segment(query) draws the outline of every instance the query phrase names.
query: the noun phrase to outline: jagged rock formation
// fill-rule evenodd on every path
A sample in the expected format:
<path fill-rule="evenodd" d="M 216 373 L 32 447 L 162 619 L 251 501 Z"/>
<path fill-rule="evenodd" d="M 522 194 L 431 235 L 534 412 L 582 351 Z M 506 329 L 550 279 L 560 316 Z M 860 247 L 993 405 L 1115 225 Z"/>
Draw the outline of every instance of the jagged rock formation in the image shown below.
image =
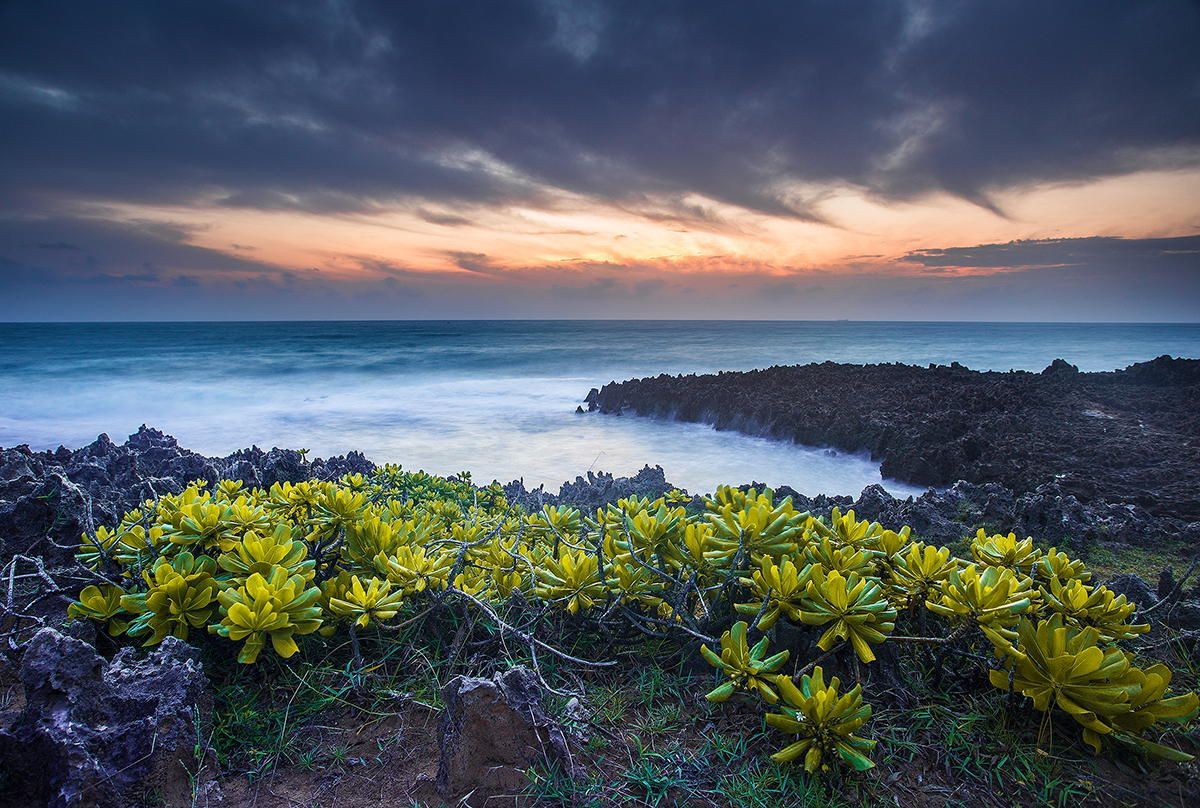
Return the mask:
<path fill-rule="evenodd" d="M 1115 372 L 1085 373 L 1059 359 L 1042 372 L 975 372 L 960 365 L 940 366 L 814 364 L 705 375 L 661 376 L 609 384 L 587 396 L 588 408 L 607 413 L 629 413 L 713 424 L 717 427 L 854 452 L 865 451 L 881 463 L 883 475 L 914 483 L 943 486 L 962 480 L 978 484 L 998 483 L 1022 496 L 1050 483 L 1081 503 L 1107 502 L 1134 505 L 1153 515 L 1191 522 L 1200 520 L 1200 389 L 1200 361 L 1162 357 Z"/>
<path fill-rule="evenodd" d="M 256 447 L 244 449 L 223 458 L 210 458 L 180 447 L 175 438 L 143 425 L 124 445 L 117 445 L 104 433 L 91 444 L 72 451 L 62 447 L 52 452 L 34 452 L 24 445 L 0 450 L 0 558 L 8 558 L 17 553 L 35 553 L 51 564 L 68 562 L 81 533 L 102 524 L 114 524 L 124 512 L 159 494 L 180 492 L 191 480 L 241 479 L 252 485 L 268 487 L 276 482 L 334 478 L 351 472 L 369 472 L 376 467 L 359 452 L 311 462 L 296 450 L 274 448 L 268 452 Z"/>
<path fill-rule="evenodd" d="M 210 796 L 195 752 L 211 713 L 211 699 L 196 649 L 170 636 L 141 660 L 133 648 L 124 648 L 108 663 L 87 643 L 44 627 L 29 642 L 19 669 L 25 702 L 20 710 L 0 716 L 0 756 L 5 768 L 5 792 L 0 805 L 117 806 L 150 804 L 191 805 L 194 797 Z"/>
<path fill-rule="evenodd" d="M 1119 505 L 1096 501 L 1085 504 L 1055 481 L 1019 495 L 1002 485 L 959 482 L 947 488 L 931 490 L 916 498 L 896 499 L 879 485 L 868 486 L 856 500 L 849 497 L 808 497 L 785 487 L 777 489 L 777 493 L 792 496 L 799 507 L 825 515 L 835 504 L 843 509 L 853 507 L 858 515 L 889 525 L 909 525 L 915 534 L 928 541 L 947 543 L 964 537 L 976 527 L 984 527 L 991 531 L 1038 537 L 1039 542 L 1072 548 L 1077 553 L 1090 543 L 1110 541 L 1142 545 L 1181 539 L 1200 542 L 1200 523 L 1155 516 L 1137 506 Z"/>
<path fill-rule="evenodd" d="M 547 504 L 568 505 L 578 508 L 585 513 L 591 513 L 599 508 L 623 498 L 634 496 L 655 499 L 674 488 L 666 479 L 664 471 L 660 466 L 646 466 L 632 477 L 618 477 L 606 472 L 587 472 L 586 476 L 577 476 L 574 481 L 563 483 L 558 494 L 549 494 L 542 485 L 531 491 L 525 489 L 521 481 L 514 481 L 504 487 L 509 500 L 531 510 L 536 510 Z"/>

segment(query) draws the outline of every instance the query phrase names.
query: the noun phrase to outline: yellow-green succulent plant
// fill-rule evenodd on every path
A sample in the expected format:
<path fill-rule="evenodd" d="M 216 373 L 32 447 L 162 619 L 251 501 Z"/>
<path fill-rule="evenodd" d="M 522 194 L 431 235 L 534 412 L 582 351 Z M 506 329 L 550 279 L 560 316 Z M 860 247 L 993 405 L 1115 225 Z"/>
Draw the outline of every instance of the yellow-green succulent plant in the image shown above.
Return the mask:
<path fill-rule="evenodd" d="M 75 553 L 77 559 L 81 565 L 91 570 L 99 570 L 103 564 L 112 558 L 115 552 L 115 548 L 120 536 L 119 530 L 111 530 L 104 526 L 100 526 L 91 534 L 86 533 L 82 534 L 80 544 Z"/>
<path fill-rule="evenodd" d="M 892 569 L 892 578 L 893 586 L 902 591 L 907 598 L 922 604 L 932 593 L 937 591 L 958 567 L 958 561 L 952 557 L 949 548 L 926 545 L 918 542 L 911 545 L 905 553 L 898 555 Z"/>
<path fill-rule="evenodd" d="M 127 633 L 134 637 L 148 636 L 143 645 L 155 645 L 169 635 L 187 641 L 191 629 L 206 626 L 216 606 L 218 586 L 213 577 L 216 566 L 214 560 L 206 556 L 195 557 L 190 552 L 182 551 L 171 559 L 161 558 L 153 569 L 142 573 L 147 591 L 122 595 L 120 600 L 121 608 L 135 616 L 128 626 Z"/>
<path fill-rule="evenodd" d="M 871 552 L 851 545 L 838 543 L 825 536 L 820 541 L 809 544 L 804 551 L 804 557 L 809 564 L 818 565 L 828 571 L 837 571 L 844 576 L 854 574 L 863 577 L 873 576 L 876 571 L 874 557 Z"/>
<path fill-rule="evenodd" d="M 744 550 L 754 557 L 766 554 L 778 559 L 786 555 L 793 555 L 801 548 L 805 531 L 810 519 L 809 514 L 796 512 L 789 497 L 776 505 L 769 493 L 751 497 L 753 489 L 743 498 L 728 494 L 728 502 L 708 516 L 717 536 Z"/>
<path fill-rule="evenodd" d="M 121 587 L 110 584 L 99 585 L 90 585 L 82 589 L 78 600 L 70 604 L 67 611 L 69 617 L 88 619 L 104 624 L 109 635 L 117 636 L 125 632 L 128 626 L 128 621 L 119 616 L 125 613 L 120 601 L 125 593 Z"/>
<path fill-rule="evenodd" d="M 564 547 L 557 557 L 547 557 L 542 565 L 536 571 L 537 580 L 533 590 L 540 599 L 557 604 L 572 614 L 588 611 L 605 598 L 606 588 L 598 570 L 598 558 L 582 550 L 574 550 Z"/>
<path fill-rule="evenodd" d="M 1075 579 L 1087 583 L 1093 575 L 1087 570 L 1083 561 L 1070 558 L 1067 553 L 1060 551 L 1055 547 L 1051 547 L 1040 557 L 1033 569 L 1034 575 L 1040 580 L 1047 583 L 1056 579 L 1062 581 Z"/>
<path fill-rule="evenodd" d="M 986 566 L 1007 568 L 1028 576 L 1041 558 L 1041 554 L 1030 537 L 1019 541 L 1014 533 L 989 535 L 980 528 L 971 544 L 971 552 L 977 562 Z"/>
<path fill-rule="evenodd" d="M 987 566 L 981 570 L 971 563 L 965 567 L 953 570 L 926 602 L 927 609 L 942 616 L 953 619 L 966 619 L 990 626 L 1011 626 L 1019 620 L 1019 616 L 1033 606 L 1034 593 L 1031 579 L 1015 574 L 1009 567 Z"/>
<path fill-rule="evenodd" d="M 357 575 L 350 577 L 349 586 L 337 596 L 329 598 L 328 605 L 331 612 L 338 616 L 352 619 L 356 627 L 365 628 L 373 621 L 382 622 L 392 619 L 397 613 L 403 602 L 403 592 L 393 592 L 391 582 L 370 577 L 365 587 Z"/>
<path fill-rule="evenodd" d="M 169 523 L 163 526 L 165 538 L 173 545 L 184 548 L 192 548 L 201 551 L 219 547 L 223 539 L 227 541 L 235 541 L 238 537 L 222 519 L 226 508 L 208 499 L 202 499 L 180 506 Z"/>
<path fill-rule="evenodd" d="M 223 591 L 218 595 L 222 620 L 209 628 L 210 632 L 243 644 L 237 660 L 246 664 L 255 662 L 268 641 L 280 658 L 289 658 L 299 650 L 294 637 L 315 632 L 322 623 L 321 610 L 317 604 L 321 593 L 316 587 L 310 587 L 301 575 L 290 575 L 284 567 L 276 566 L 265 576 L 257 572 L 252 574 L 243 585 Z"/>
<path fill-rule="evenodd" d="M 1042 597 L 1046 608 L 1063 616 L 1065 620 L 1077 626 L 1095 628 L 1105 641 L 1127 640 L 1151 630 L 1149 624 L 1132 624 L 1127 621 L 1137 609 L 1137 605 L 1127 601 L 1124 595 L 1119 596 L 1104 586 L 1090 587 L 1078 579 L 1071 579 L 1064 583 L 1055 577 L 1050 579 L 1049 585 L 1041 588 Z"/>
<path fill-rule="evenodd" d="M 899 532 L 885 529 L 873 536 L 870 546 L 874 551 L 885 559 L 893 560 L 901 556 L 912 545 L 911 529 L 906 525 Z"/>
<path fill-rule="evenodd" d="M 1152 755 L 1181 762 L 1191 762 L 1195 756 L 1141 737 L 1141 733 L 1161 722 L 1180 724 L 1195 717 L 1200 710 L 1200 697 L 1194 691 L 1167 697 L 1167 691 L 1173 676 L 1169 668 L 1162 664 L 1155 664 L 1145 669 L 1131 667 L 1128 678 L 1131 684 L 1137 687 L 1130 697 L 1130 710 L 1116 715 L 1113 719 L 1114 728 L 1134 736 L 1134 742 Z"/>
<path fill-rule="evenodd" d="M 881 583 L 874 579 L 866 579 L 852 573 L 845 577 L 836 570 L 827 572 L 819 567 L 814 567 L 807 583 L 806 594 L 801 606 L 801 620 L 808 625 L 829 626 L 818 640 L 818 648 L 828 650 L 839 640 L 849 641 L 860 661 L 871 662 L 876 659 L 870 645 L 882 643 L 893 630 L 897 612 L 884 595 Z"/>
<path fill-rule="evenodd" d="M 1133 666 L 1130 656 L 1118 647 L 1104 644 L 1099 632 L 1093 627 L 1076 628 L 1066 624 L 1062 615 L 1056 614 L 1038 623 L 1024 617 L 1015 629 L 1016 641 L 985 627 L 985 633 L 1007 658 L 1012 670 L 1012 688 L 1031 699 L 1036 710 L 1047 712 L 1053 707 L 1061 709 L 1083 727 L 1083 740 L 1097 752 L 1101 751 L 1101 738 L 1117 730 L 1128 733 L 1150 753 L 1190 761 L 1188 754 L 1136 737 L 1138 733 L 1160 720 L 1183 720 L 1196 712 L 1198 701 L 1195 693 L 1163 698 L 1171 677 L 1161 665 L 1142 671 Z M 1000 689 L 1009 690 L 1010 672 L 1004 669 L 990 671 L 990 682 Z"/>
<path fill-rule="evenodd" d="M 270 535 L 260 535 L 252 530 L 217 559 L 220 568 L 233 576 L 235 580 L 244 580 L 254 573 L 269 574 L 275 565 L 285 567 L 291 575 L 300 575 L 310 581 L 315 575 L 315 561 L 307 559 L 308 549 L 304 542 L 293 539 L 291 531 L 284 525 L 277 525 Z"/>
<path fill-rule="evenodd" d="M 657 556 L 673 566 L 678 566 L 681 554 L 678 545 L 678 537 L 686 516 L 684 509 L 668 507 L 664 502 L 654 509 L 642 509 L 632 514 L 626 514 L 614 537 L 614 545 L 620 553 L 636 554 L 644 562 L 649 556 Z"/>
<path fill-rule="evenodd" d="M 736 552 L 736 546 L 728 541 L 718 539 L 711 524 L 702 522 L 687 523 L 683 531 L 679 552 L 681 566 L 694 570 L 706 579 L 727 570 Z"/>
<path fill-rule="evenodd" d="M 529 523 L 531 527 L 545 537 L 551 539 L 563 539 L 573 542 L 577 541 L 580 532 L 582 528 L 582 519 L 579 509 L 566 507 L 561 508 L 552 505 L 548 505 L 529 517 Z"/>
<path fill-rule="evenodd" d="M 726 701 L 736 692 L 755 693 L 768 704 L 774 704 L 779 699 L 776 689 L 778 680 L 777 671 L 789 659 L 790 652 L 785 650 L 766 657 L 769 641 L 765 635 L 752 648 L 747 642 L 748 624 L 743 621 L 738 621 L 720 637 L 720 655 L 703 643 L 700 648 L 700 653 L 712 666 L 725 673 L 729 679 L 705 695 L 707 700 L 718 703 Z"/>
<path fill-rule="evenodd" d="M 648 565 L 644 566 L 634 563 L 613 563 L 613 576 L 609 580 L 609 591 L 612 596 L 627 604 L 643 606 L 657 612 L 665 605 L 662 597 L 666 589 L 666 582 L 661 573 Z"/>
<path fill-rule="evenodd" d="M 406 545 L 400 547 L 390 554 L 380 553 L 374 560 L 374 570 L 398 586 L 404 594 L 414 594 L 430 589 L 440 589 L 445 587 L 454 562 L 454 556 L 449 553 L 428 550 L 423 546 Z"/>
<path fill-rule="evenodd" d="M 787 676 L 778 676 L 776 685 L 782 699 L 779 705 L 781 712 L 766 714 L 767 725 L 790 735 L 797 736 L 796 740 L 771 756 L 776 763 L 786 764 L 802 759 L 806 772 L 830 771 L 832 762 L 838 759 L 858 772 L 875 766 L 868 756 L 877 742 L 853 734 L 871 718 L 872 708 L 863 702 L 860 685 L 856 685 L 844 694 L 840 693 L 841 681 L 835 676 L 826 685 L 823 668 L 816 666 L 811 675 L 803 675 L 799 687 Z"/>
<path fill-rule="evenodd" d="M 252 532 L 262 535 L 272 532 L 272 525 L 270 515 L 266 510 L 243 495 L 240 495 L 225 507 L 221 514 L 222 529 L 221 534 L 221 550 L 228 551 L 230 547 L 229 543 Z"/>
<path fill-rule="evenodd" d="M 768 631 L 782 615 L 795 623 L 801 623 L 801 605 L 806 593 L 808 578 L 812 568 L 808 566 L 799 569 L 791 559 L 787 558 L 777 565 L 771 555 L 764 555 L 760 560 L 759 567 L 750 578 L 743 577 L 739 580 L 757 599 L 752 602 L 735 604 L 736 611 L 745 615 L 761 615 L 756 624 L 757 630 Z"/>
<path fill-rule="evenodd" d="M 852 508 L 843 514 L 838 507 L 833 507 L 828 526 L 818 520 L 811 523 L 814 530 L 820 537 L 831 539 L 839 544 L 859 548 L 869 548 L 875 546 L 884 533 L 884 528 L 877 522 L 869 522 L 857 519 L 855 512 Z"/>

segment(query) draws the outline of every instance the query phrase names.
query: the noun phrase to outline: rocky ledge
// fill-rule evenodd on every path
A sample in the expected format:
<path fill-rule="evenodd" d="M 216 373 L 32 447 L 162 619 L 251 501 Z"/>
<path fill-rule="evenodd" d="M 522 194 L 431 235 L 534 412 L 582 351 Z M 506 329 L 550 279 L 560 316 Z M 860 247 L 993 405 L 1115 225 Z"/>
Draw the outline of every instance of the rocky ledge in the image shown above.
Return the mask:
<path fill-rule="evenodd" d="M 1111 503 L 1131 505 L 1151 515 L 1188 523 L 1200 518 L 1200 361 L 1165 356 L 1115 372 L 1083 373 L 1060 358 L 1041 372 L 977 372 L 960 365 L 919 367 L 900 364 L 856 365 L 825 363 L 703 375 L 667 376 L 614 382 L 588 394 L 589 409 L 612 414 L 627 413 L 711 424 L 718 428 L 871 455 L 887 477 L 922 485 L 947 486 L 961 480 L 979 485 L 998 483 L 1020 497 L 1048 486 L 1087 505 Z"/>

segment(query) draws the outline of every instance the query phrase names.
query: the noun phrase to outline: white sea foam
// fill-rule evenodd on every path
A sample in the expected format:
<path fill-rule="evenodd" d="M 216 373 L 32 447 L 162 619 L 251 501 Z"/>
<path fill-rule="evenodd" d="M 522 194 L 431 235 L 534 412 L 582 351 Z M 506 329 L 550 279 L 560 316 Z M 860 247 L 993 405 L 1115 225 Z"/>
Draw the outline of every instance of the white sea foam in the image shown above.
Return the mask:
<path fill-rule="evenodd" d="M 477 481 L 524 479 L 527 485 L 555 486 L 590 469 L 630 475 L 646 464 L 663 466 L 669 480 L 694 492 L 707 492 L 723 481 L 786 484 L 806 493 L 854 494 L 882 478 L 869 458 L 713 430 L 707 426 L 625 416 L 577 415 L 573 410 L 590 388 L 611 380 L 663 372 L 696 372 L 822 360 L 940 362 L 955 360 L 980 369 L 1039 369 L 1059 355 L 1087 370 L 1110 369 L 1166 352 L 1194 356 L 1200 351 L 1200 330 L 1193 326 L 981 326 L 973 324 L 623 323 L 320 323 L 0 327 L 0 446 L 26 442 L 38 448 L 82 445 L 102 431 L 119 440 L 145 422 L 177 436 L 181 444 L 208 454 L 223 454 L 248 445 L 304 447 L 321 456 L 360 449 L 373 459 L 446 474 L 469 469 Z M 914 487 L 883 480 L 894 494 L 916 493 Z"/>

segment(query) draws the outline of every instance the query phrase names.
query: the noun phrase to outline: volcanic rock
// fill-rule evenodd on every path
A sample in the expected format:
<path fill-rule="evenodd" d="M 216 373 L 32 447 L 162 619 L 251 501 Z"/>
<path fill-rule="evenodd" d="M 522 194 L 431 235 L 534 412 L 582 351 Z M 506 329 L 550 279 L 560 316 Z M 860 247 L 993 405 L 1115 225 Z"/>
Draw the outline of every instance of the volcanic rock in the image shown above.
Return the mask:
<path fill-rule="evenodd" d="M 348 473 L 370 473 L 376 466 L 360 452 L 309 462 L 301 451 L 277 448 L 267 452 L 253 446 L 224 457 L 208 457 L 179 446 L 176 438 L 144 425 L 121 446 L 102 433 L 94 442 L 74 451 L 61 447 L 53 452 L 33 452 L 26 445 L 0 450 L 0 562 L 18 554 L 38 554 L 51 566 L 70 565 L 81 534 L 102 525 L 114 525 L 124 513 L 157 496 L 180 492 L 194 480 L 240 479 L 253 486 L 267 487 L 276 482 L 297 482 L 313 478 L 334 479 Z"/>
<path fill-rule="evenodd" d="M 211 713 L 211 700 L 196 650 L 171 636 L 143 659 L 128 647 L 107 663 L 89 644 L 44 627 L 31 639 L 19 669 L 26 701 L 19 713 L 0 724 L 0 756 L 6 769 L 6 793 L 0 804 L 66 806 L 139 806 L 154 798 L 168 805 L 190 805 L 194 794 L 189 773 L 200 770 L 194 751 Z"/>
<path fill-rule="evenodd" d="M 1036 520 L 1029 504 L 1031 524 L 1056 532 L 1072 528 L 1080 515 L 1079 506 L 1102 502 L 1136 506 L 1151 515 L 1189 522 L 1200 521 L 1200 412 L 1194 403 L 1200 398 L 1200 361 L 1163 357 L 1113 372 L 1085 373 L 1059 359 L 1042 372 L 974 372 L 960 365 L 919 367 L 897 364 L 861 365 L 827 363 L 705 375 L 663 376 L 606 384 L 594 399 L 601 412 L 675 418 L 815 446 L 831 446 L 848 452 L 866 452 L 880 464 L 884 476 L 922 485 L 947 486 L 961 480 L 977 484 L 998 483 L 1020 495 L 1041 492 L 1044 485 L 1055 485 L 1060 494 L 1041 493 L 1044 520 Z"/>
<path fill-rule="evenodd" d="M 647 465 L 632 477 L 618 477 L 606 472 L 589 472 L 561 485 L 558 495 L 548 493 L 543 486 L 530 490 L 526 489 L 522 481 L 514 481 L 504 486 L 506 495 L 510 501 L 521 505 L 528 510 L 539 510 L 544 505 L 571 506 L 589 514 L 620 499 L 633 496 L 655 499 L 674 489 L 674 485 L 667 481 L 664 470 L 659 466 L 651 467 Z"/>
<path fill-rule="evenodd" d="M 1136 603 L 1139 607 L 1145 609 L 1155 604 L 1158 599 L 1150 585 L 1138 575 L 1133 573 L 1124 573 L 1113 577 L 1105 585 L 1117 595 L 1124 595 L 1128 601 Z"/>

